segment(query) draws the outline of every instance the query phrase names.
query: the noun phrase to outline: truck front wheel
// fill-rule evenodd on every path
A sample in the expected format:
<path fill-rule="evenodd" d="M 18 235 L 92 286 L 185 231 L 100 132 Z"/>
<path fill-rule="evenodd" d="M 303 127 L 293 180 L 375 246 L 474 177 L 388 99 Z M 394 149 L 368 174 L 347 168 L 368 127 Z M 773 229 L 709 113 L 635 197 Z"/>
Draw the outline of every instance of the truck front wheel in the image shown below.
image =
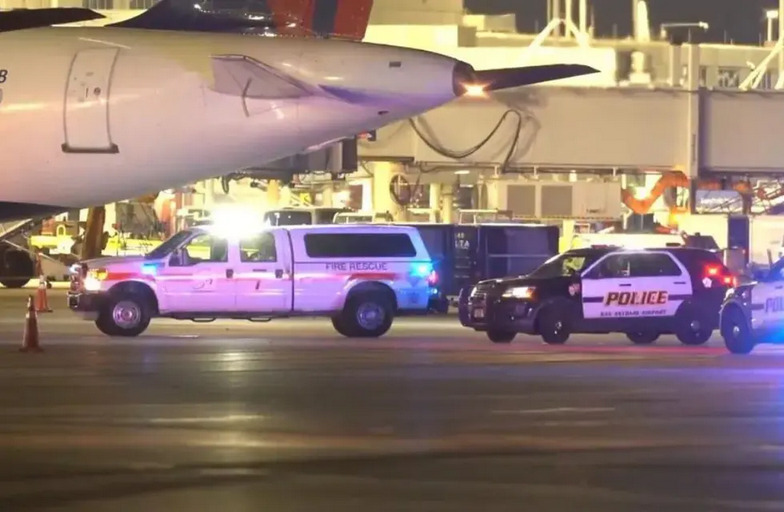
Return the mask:
<path fill-rule="evenodd" d="M 382 336 L 390 329 L 394 314 L 391 302 L 381 293 L 363 293 L 349 298 L 338 322 L 333 324 L 338 332 L 349 337 L 359 337 L 366 338 Z M 337 329 L 339 324 L 342 329 Z"/>
<path fill-rule="evenodd" d="M 110 297 L 100 311 L 95 323 L 98 329 L 106 335 L 113 336 L 134 337 L 139 335 L 145 331 L 149 325 L 151 318 L 149 308 L 143 298 L 135 295 L 121 295 Z"/>

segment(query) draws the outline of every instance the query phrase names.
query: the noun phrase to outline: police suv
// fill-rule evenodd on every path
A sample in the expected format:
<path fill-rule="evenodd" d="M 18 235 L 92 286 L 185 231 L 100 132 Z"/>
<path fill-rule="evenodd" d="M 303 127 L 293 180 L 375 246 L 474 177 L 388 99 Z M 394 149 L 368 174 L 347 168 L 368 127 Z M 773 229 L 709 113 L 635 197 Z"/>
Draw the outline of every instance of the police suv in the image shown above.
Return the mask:
<path fill-rule="evenodd" d="M 728 291 L 720 313 L 720 331 L 727 349 L 734 354 L 749 354 L 758 343 L 779 343 L 784 342 L 784 275 L 784 259 L 780 259 L 766 272 L 757 273 L 753 282 L 738 286 Z"/>
<path fill-rule="evenodd" d="M 202 226 L 178 232 L 144 257 L 103 258 L 82 262 L 73 270 L 67 299 L 70 309 L 94 320 L 99 330 L 110 336 L 136 336 L 145 331 L 154 316 L 205 322 L 221 318 L 265 321 L 274 318 L 298 316 L 330 316 L 337 332 L 349 337 L 378 337 L 387 332 L 396 314 L 426 313 L 433 279 L 430 257 L 417 230 L 412 227 L 344 225 L 273 227 L 249 231 L 236 226 Z"/>
<path fill-rule="evenodd" d="M 719 310 L 725 294 L 734 282 L 734 278 L 715 253 L 706 250 L 678 247 L 637 250 L 626 250 L 616 247 L 601 246 L 567 251 L 552 258 L 526 276 L 482 281 L 460 297 L 459 314 L 462 325 L 485 333 L 493 343 L 510 343 L 518 333 L 539 334 L 547 344 L 564 344 L 572 333 L 599 333 L 622 332 L 635 344 L 650 344 L 661 335 L 673 333 L 686 345 L 704 344 L 718 326 Z"/>

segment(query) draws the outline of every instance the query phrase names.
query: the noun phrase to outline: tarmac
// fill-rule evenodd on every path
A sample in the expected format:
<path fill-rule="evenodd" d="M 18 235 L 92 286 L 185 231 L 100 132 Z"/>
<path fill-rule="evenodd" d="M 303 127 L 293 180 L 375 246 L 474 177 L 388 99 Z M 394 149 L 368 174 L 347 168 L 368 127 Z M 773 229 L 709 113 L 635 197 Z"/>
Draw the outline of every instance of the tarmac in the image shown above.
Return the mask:
<path fill-rule="evenodd" d="M 39 314 L 41 354 L 20 353 L 27 290 L 0 290 L 0 510 L 112 511 L 164 510 L 235 511 L 275 510 L 410 511 L 514 510 L 561 511 L 736 511 L 782 510 L 784 490 L 784 347 L 762 346 L 746 357 L 728 354 L 717 335 L 704 347 L 685 347 L 667 335 L 651 346 L 634 346 L 621 335 L 574 336 L 565 346 L 546 346 L 536 337 L 519 336 L 511 345 L 493 345 L 483 335 L 461 327 L 454 315 L 397 320 L 386 337 L 374 340 L 348 340 L 334 332 L 328 319 L 291 319 L 262 324 L 230 320 L 204 324 L 155 319 L 147 333 L 135 339 L 110 339 L 65 308 L 64 290 L 48 290 L 54 312 Z"/>

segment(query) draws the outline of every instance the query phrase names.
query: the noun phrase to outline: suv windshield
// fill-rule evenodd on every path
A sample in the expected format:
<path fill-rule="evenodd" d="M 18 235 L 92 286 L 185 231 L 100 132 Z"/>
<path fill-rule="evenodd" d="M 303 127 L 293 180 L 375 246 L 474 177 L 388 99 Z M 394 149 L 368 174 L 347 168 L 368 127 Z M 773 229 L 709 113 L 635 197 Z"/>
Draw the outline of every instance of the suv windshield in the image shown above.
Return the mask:
<path fill-rule="evenodd" d="M 551 258 L 526 277 L 543 278 L 568 277 L 579 273 L 586 268 L 597 259 L 598 255 L 585 253 L 564 253 Z"/>
<path fill-rule="evenodd" d="M 145 259 L 159 259 L 164 257 L 177 247 L 186 241 L 193 234 L 191 230 L 186 230 L 176 233 L 168 239 L 159 245 L 154 249 L 145 255 Z"/>

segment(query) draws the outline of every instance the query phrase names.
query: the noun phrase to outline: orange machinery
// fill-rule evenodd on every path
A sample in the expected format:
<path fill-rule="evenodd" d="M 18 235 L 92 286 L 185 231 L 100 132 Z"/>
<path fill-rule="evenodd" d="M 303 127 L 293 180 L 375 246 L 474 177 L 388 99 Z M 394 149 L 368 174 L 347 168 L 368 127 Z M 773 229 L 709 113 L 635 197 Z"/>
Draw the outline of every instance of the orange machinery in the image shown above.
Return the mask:
<path fill-rule="evenodd" d="M 691 180 L 679 171 L 671 171 L 663 174 L 656 183 L 646 198 L 641 199 L 635 198 L 633 192 L 627 189 L 621 189 L 622 201 L 632 212 L 639 214 L 648 213 L 653 204 L 669 188 L 690 188 Z M 696 186 L 702 190 L 722 190 L 729 189 L 737 191 L 743 197 L 753 197 L 765 201 L 770 201 L 784 195 L 784 187 L 779 186 L 772 192 L 768 192 L 763 188 L 754 189 L 748 181 L 742 181 L 731 183 L 728 188 L 718 179 L 699 179 Z M 677 216 L 688 212 L 685 208 L 673 206 L 670 209 L 670 218 L 671 224 L 678 224 L 675 220 Z"/>

